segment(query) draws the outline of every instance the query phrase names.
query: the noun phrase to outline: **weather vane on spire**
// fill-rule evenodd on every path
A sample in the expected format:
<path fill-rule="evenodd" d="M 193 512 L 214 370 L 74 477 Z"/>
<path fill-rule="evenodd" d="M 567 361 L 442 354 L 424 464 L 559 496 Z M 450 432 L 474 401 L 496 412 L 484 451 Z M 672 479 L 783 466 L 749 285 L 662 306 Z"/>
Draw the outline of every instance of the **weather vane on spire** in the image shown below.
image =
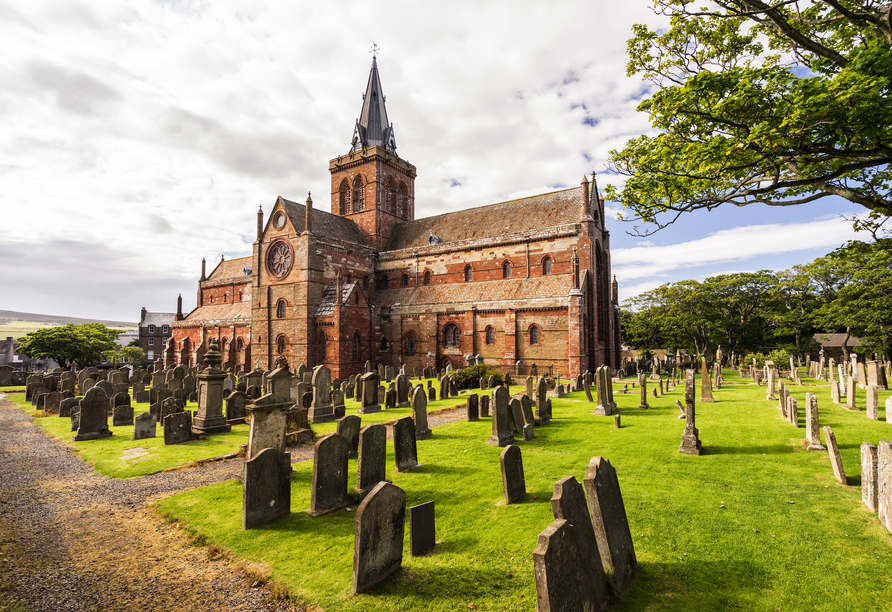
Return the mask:
<path fill-rule="evenodd" d="M 376 58 L 378 51 L 379 53 L 379 48 L 375 42 L 373 40 L 373 45 L 371 46 L 370 53 L 373 53 L 373 58 Z"/>

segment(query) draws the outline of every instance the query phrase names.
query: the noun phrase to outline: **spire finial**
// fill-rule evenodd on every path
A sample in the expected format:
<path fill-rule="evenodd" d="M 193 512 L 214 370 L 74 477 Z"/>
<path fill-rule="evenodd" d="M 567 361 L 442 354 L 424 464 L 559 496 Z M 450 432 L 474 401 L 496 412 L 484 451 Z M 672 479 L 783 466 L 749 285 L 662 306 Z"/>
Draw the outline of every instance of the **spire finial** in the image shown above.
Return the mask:
<path fill-rule="evenodd" d="M 373 43 L 369 52 L 373 54 L 373 59 L 375 59 L 379 50 L 379 48 L 375 42 L 373 40 Z"/>

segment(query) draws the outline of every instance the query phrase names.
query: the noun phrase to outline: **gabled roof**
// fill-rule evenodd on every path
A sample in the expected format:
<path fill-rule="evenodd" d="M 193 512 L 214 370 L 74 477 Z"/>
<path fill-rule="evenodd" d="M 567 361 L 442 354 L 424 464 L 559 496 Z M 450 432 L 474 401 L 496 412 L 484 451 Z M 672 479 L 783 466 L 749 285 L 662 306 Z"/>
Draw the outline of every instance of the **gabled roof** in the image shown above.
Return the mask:
<path fill-rule="evenodd" d="M 315 313 L 314 317 L 320 317 L 333 316 L 335 313 L 336 305 L 335 301 L 336 289 L 335 285 L 325 286 L 323 293 L 323 298 Z M 355 283 L 347 283 L 341 286 L 341 298 L 340 303 L 343 304 L 347 303 L 353 290 L 358 285 Z"/>
<path fill-rule="evenodd" d="M 248 283 L 244 288 L 241 301 L 212 304 L 207 304 L 197 307 L 188 314 L 184 320 L 172 323 L 172 327 L 187 327 L 199 325 L 211 327 L 217 325 L 251 325 L 252 313 L 252 286 Z"/>
<path fill-rule="evenodd" d="M 571 286 L 570 274 L 551 275 L 527 278 L 523 277 L 506 279 L 437 285 L 424 285 L 417 287 L 390 289 L 376 293 L 375 304 L 391 308 L 395 312 L 414 312 L 420 310 L 444 311 L 448 308 L 462 310 L 475 306 L 484 311 L 491 304 L 501 310 L 508 308 L 530 308 L 560 306 L 566 306 Z"/>
<path fill-rule="evenodd" d="M 146 327 L 150 325 L 161 326 L 172 324 L 176 317 L 176 313 L 159 313 L 147 312 L 144 320 L 140 322 L 140 327 Z"/>
<path fill-rule="evenodd" d="M 314 208 L 312 210 L 312 219 L 313 233 L 345 242 L 351 243 L 365 247 L 366 245 L 359 227 L 349 218 L 342 217 Z M 306 206 L 285 199 L 280 196 L 279 198 L 294 228 L 299 234 L 305 230 Z"/>
<path fill-rule="evenodd" d="M 813 335 L 814 340 L 821 344 L 824 347 L 842 347 L 843 342 L 846 338 L 846 334 L 842 333 L 817 333 Z M 860 345 L 860 339 L 849 335 L 846 347 L 854 347 Z"/>
<path fill-rule="evenodd" d="M 252 263 L 252 256 L 221 261 L 208 277 L 207 280 L 212 282 L 229 281 L 245 282 L 248 278 L 243 271 L 245 267 L 250 268 Z"/>
<path fill-rule="evenodd" d="M 439 244 L 515 234 L 519 235 L 541 231 L 545 228 L 578 223 L 583 217 L 582 187 L 576 187 L 500 203 L 457 211 L 398 224 L 389 238 L 385 251 L 424 247 L 430 245 L 432 235 L 439 238 Z"/>
<path fill-rule="evenodd" d="M 366 90 L 363 99 L 363 104 L 360 117 L 355 127 L 351 145 L 354 150 L 376 145 L 395 153 L 396 149 L 395 140 L 392 128 L 388 120 L 385 104 L 385 97 L 381 86 L 375 57 L 373 61 Z"/>

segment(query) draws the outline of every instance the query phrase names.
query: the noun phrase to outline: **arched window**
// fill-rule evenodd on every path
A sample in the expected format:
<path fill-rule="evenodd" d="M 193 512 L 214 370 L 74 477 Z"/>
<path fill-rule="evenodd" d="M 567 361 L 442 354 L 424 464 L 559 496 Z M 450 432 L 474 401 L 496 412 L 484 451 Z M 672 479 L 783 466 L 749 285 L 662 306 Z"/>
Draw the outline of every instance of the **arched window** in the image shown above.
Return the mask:
<path fill-rule="evenodd" d="M 228 299 L 228 293 L 224 293 L 224 303 L 227 303 Z"/>
<path fill-rule="evenodd" d="M 353 182 L 353 212 L 358 212 L 364 210 L 364 189 L 361 175 L 357 175 Z"/>
<path fill-rule="evenodd" d="M 491 345 L 495 343 L 495 334 L 493 326 L 487 326 L 485 330 L 485 342 L 487 345 Z"/>
<path fill-rule="evenodd" d="M 389 288 L 389 279 L 387 275 L 382 275 L 380 289 L 385 289 Z"/>
<path fill-rule="evenodd" d="M 281 319 L 286 317 L 286 304 L 285 300 L 279 300 L 276 307 L 276 316 Z"/>
<path fill-rule="evenodd" d="M 401 286 L 404 287 L 408 287 L 409 285 L 409 278 L 408 274 L 403 274 L 401 280 Z"/>
<path fill-rule="evenodd" d="M 400 183 L 397 196 L 396 215 L 402 217 L 406 217 L 408 213 L 408 191 L 404 183 Z"/>
<path fill-rule="evenodd" d="M 352 282 L 352 273 L 350 273 L 348 272 L 346 276 L 346 283 L 349 284 Z"/>
<path fill-rule="evenodd" d="M 352 361 L 360 361 L 360 340 L 358 332 L 355 332 L 353 336 L 352 345 Z"/>
<path fill-rule="evenodd" d="M 532 345 L 536 345 L 540 344 L 540 328 L 536 325 L 531 326 L 529 331 L 530 343 Z"/>
<path fill-rule="evenodd" d="M 424 275 L 423 280 L 424 285 L 430 285 L 432 276 L 430 271 L 425 271 Z"/>
<path fill-rule="evenodd" d="M 445 327 L 444 332 L 444 340 L 446 346 L 460 346 L 460 331 L 458 327 L 454 324 L 450 323 Z"/>
<path fill-rule="evenodd" d="M 236 350 L 241 352 L 244 348 L 244 342 L 242 338 L 238 338 L 236 344 Z"/>
<path fill-rule="evenodd" d="M 381 351 L 385 353 L 388 349 L 388 343 L 389 345 L 387 338 L 382 336 L 381 341 Z"/>
<path fill-rule="evenodd" d="M 550 257 L 545 257 L 542 262 L 542 274 L 545 275 L 551 274 L 552 270 L 552 261 Z"/>
<path fill-rule="evenodd" d="M 360 300 L 359 299 L 359 292 L 357 292 L 354 294 L 354 298 L 355 304 L 357 304 L 358 305 Z"/>
<path fill-rule="evenodd" d="M 473 277 L 473 273 L 472 269 L 470 265 L 467 265 L 464 269 L 464 280 L 465 282 L 469 282 L 471 281 Z"/>
<path fill-rule="evenodd" d="M 340 214 L 345 215 L 349 212 L 350 198 L 350 192 L 348 180 L 344 179 L 340 182 L 339 193 L 339 198 Z"/>
<path fill-rule="evenodd" d="M 324 332 L 319 335 L 319 341 L 317 345 L 317 362 L 324 362 L 326 359 L 326 344 L 327 340 Z"/>
<path fill-rule="evenodd" d="M 286 350 L 287 344 L 286 337 L 283 335 L 277 338 L 276 342 L 277 354 L 284 354 Z"/>
<path fill-rule="evenodd" d="M 416 348 L 415 343 L 415 339 L 414 335 L 409 334 L 406 338 L 405 345 L 405 355 L 414 355 Z"/>
<path fill-rule="evenodd" d="M 366 274 L 363 278 L 362 286 L 364 290 L 368 290 L 369 280 L 368 274 L 367 276 Z"/>
<path fill-rule="evenodd" d="M 392 178 L 388 177 L 385 186 L 384 211 L 390 213 L 396 210 L 396 199 L 397 195 L 393 180 Z"/>
<path fill-rule="evenodd" d="M 225 356 L 225 353 L 229 344 L 227 339 L 223 338 L 220 343 L 220 352 L 224 354 Z"/>
<path fill-rule="evenodd" d="M 511 274 L 511 265 L 510 261 L 505 261 L 502 265 L 502 272 L 503 278 L 510 278 Z"/>

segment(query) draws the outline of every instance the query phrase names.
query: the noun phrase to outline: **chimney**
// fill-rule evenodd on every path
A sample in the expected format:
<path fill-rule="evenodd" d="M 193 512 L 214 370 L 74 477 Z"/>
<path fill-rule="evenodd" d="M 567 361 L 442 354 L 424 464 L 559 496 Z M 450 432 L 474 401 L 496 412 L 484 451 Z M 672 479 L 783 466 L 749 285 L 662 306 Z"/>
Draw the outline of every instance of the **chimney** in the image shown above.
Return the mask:
<path fill-rule="evenodd" d="M 258 208 L 257 219 L 257 238 L 258 242 L 261 239 L 263 230 L 263 216 L 262 205 Z"/>
<path fill-rule="evenodd" d="M 180 321 L 184 319 L 184 316 L 182 310 L 182 297 L 179 293 L 177 300 L 177 306 L 176 321 Z"/>
<path fill-rule="evenodd" d="M 146 308 L 142 306 L 141 311 L 141 316 L 140 323 L 141 323 L 145 320 L 147 312 Z"/>
<path fill-rule="evenodd" d="M 312 232 L 312 224 L 311 220 L 312 214 L 312 205 L 313 203 L 310 192 L 308 192 L 308 197 L 306 201 L 305 213 L 305 232 Z"/>
<path fill-rule="evenodd" d="M 206 259 L 202 257 L 201 270 L 201 276 L 199 280 L 201 281 L 205 281 L 206 279 Z"/>
<path fill-rule="evenodd" d="M 581 185 L 582 187 L 582 196 L 583 214 L 583 218 L 589 212 L 590 200 L 589 182 L 586 176 L 584 175 Z"/>

